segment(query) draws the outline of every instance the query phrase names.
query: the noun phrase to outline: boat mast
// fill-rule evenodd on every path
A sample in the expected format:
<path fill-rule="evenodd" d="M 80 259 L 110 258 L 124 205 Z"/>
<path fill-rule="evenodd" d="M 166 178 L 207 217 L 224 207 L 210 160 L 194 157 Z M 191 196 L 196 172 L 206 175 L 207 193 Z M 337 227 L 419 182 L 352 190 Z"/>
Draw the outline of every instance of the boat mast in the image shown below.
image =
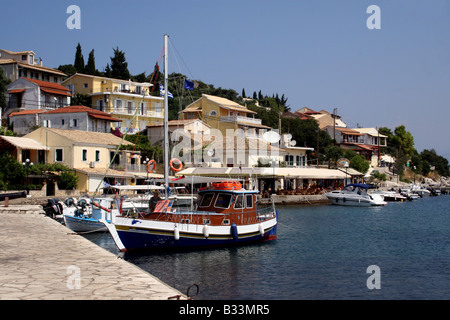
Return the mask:
<path fill-rule="evenodd" d="M 164 170 L 165 196 L 167 201 L 169 198 L 169 141 L 168 118 L 168 36 L 166 33 L 164 36 L 164 139 L 165 137 L 164 144 Z"/>

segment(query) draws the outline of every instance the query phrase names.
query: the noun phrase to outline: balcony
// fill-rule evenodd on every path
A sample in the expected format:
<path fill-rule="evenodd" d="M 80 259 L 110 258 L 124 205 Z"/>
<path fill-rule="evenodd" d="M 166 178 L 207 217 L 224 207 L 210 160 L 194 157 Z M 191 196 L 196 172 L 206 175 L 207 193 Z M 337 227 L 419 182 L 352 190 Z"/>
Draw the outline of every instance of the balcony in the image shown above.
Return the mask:
<path fill-rule="evenodd" d="M 362 138 L 348 137 L 344 137 L 342 142 L 345 143 L 353 143 L 364 144 L 364 139 Z"/>
<path fill-rule="evenodd" d="M 241 116 L 222 116 L 221 119 L 222 122 L 240 122 L 252 124 L 261 125 L 262 124 L 262 120 L 257 118 L 253 118 Z"/>

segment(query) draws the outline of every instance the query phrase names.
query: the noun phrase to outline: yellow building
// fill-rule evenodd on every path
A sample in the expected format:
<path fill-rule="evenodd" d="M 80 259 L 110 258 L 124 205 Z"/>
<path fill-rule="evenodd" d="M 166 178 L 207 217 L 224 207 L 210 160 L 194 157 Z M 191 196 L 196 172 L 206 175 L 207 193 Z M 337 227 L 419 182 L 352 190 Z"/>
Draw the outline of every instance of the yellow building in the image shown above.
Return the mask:
<path fill-rule="evenodd" d="M 242 129 L 246 132 L 246 136 L 256 136 L 261 129 L 270 130 L 270 127 L 262 125 L 262 120 L 254 117 L 256 113 L 246 107 L 225 98 L 203 94 L 201 98 L 197 100 L 183 110 L 180 115 L 181 119 L 200 119 L 212 128 L 218 129 L 225 135 L 227 129 Z"/>
<path fill-rule="evenodd" d="M 72 95 L 79 94 L 91 96 L 92 102 L 92 108 L 109 113 L 114 117 L 121 119 L 122 123 L 117 124 L 123 133 L 135 133 L 146 128 L 149 125 L 162 121 L 164 114 L 164 99 L 161 97 L 151 96 L 152 84 L 143 82 L 133 82 L 129 80 L 122 80 L 76 73 L 61 83 L 72 91 Z"/>
<path fill-rule="evenodd" d="M 115 155 L 116 150 L 119 145 L 129 145 L 131 150 L 133 144 L 118 137 L 110 133 L 104 133 L 74 130 L 70 130 L 41 127 L 23 137 L 32 139 L 47 148 L 45 163 L 60 163 L 70 168 L 73 168 L 79 179 L 77 189 L 83 192 L 92 193 L 96 191 L 98 187 L 103 188 L 102 181 L 107 181 L 111 184 L 118 182 L 122 185 L 133 184 L 136 179 L 136 175 L 130 172 L 117 170 L 109 168 L 114 156 L 114 163 L 120 165 L 125 168 L 125 164 L 130 163 L 132 155 L 130 151 L 123 150 Z"/>

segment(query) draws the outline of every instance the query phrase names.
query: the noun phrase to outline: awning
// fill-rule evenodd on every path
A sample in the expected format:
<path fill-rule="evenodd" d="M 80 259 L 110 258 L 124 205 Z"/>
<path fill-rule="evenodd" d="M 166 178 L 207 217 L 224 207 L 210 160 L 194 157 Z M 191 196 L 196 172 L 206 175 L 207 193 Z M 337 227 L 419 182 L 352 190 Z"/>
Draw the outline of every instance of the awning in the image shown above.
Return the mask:
<path fill-rule="evenodd" d="M 347 175 L 339 170 L 335 169 L 326 169 L 309 167 L 301 168 L 283 167 L 285 168 L 274 167 L 276 168 L 268 167 L 251 167 L 235 168 L 231 167 L 215 168 L 201 168 L 197 167 L 195 168 L 188 168 L 177 173 L 177 176 L 191 176 L 191 175 L 215 177 L 256 177 L 277 178 L 300 179 L 345 179 Z"/>
<path fill-rule="evenodd" d="M 105 115 L 93 113 L 88 113 L 89 115 L 90 116 L 97 119 L 106 120 L 113 122 L 122 122 L 122 120 L 117 118 L 115 118 L 109 115 L 110 114 Z"/>
<path fill-rule="evenodd" d="M 23 150 L 49 150 L 49 148 L 45 146 L 33 139 L 29 138 L 18 137 L 8 136 L 0 136 L 0 149 L 4 149 L 19 148 Z"/>
<path fill-rule="evenodd" d="M 121 171 L 117 170 L 102 168 L 75 168 L 73 169 L 77 172 L 83 173 L 89 176 L 113 177 L 116 178 L 135 178 L 135 175 L 128 172 Z"/>
<path fill-rule="evenodd" d="M 43 91 L 47 93 L 59 95 L 71 96 L 71 94 L 67 92 L 56 90 L 48 89 L 44 88 L 40 88 L 42 92 Z"/>
<path fill-rule="evenodd" d="M 21 93 L 26 91 L 26 89 L 12 89 L 14 90 L 10 90 L 7 92 L 8 94 Z"/>

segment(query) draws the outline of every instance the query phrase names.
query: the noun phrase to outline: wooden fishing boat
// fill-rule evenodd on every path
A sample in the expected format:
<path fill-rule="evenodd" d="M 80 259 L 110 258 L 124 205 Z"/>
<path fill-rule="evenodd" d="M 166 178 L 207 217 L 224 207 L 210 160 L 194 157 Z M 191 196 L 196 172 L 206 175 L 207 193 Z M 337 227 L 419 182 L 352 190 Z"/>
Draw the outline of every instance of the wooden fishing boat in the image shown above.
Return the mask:
<path fill-rule="evenodd" d="M 113 217 L 112 223 L 107 225 L 120 250 L 125 251 L 135 249 L 175 248 L 188 248 L 230 246 L 244 244 L 252 242 L 272 240 L 276 239 L 277 217 L 277 212 L 273 204 L 262 208 L 257 202 L 258 190 L 244 190 L 238 181 L 214 183 L 213 186 L 199 191 L 199 199 L 196 210 L 179 212 L 171 208 L 172 200 L 163 200 L 158 202 L 155 212 L 148 214 L 142 214 Z"/>

